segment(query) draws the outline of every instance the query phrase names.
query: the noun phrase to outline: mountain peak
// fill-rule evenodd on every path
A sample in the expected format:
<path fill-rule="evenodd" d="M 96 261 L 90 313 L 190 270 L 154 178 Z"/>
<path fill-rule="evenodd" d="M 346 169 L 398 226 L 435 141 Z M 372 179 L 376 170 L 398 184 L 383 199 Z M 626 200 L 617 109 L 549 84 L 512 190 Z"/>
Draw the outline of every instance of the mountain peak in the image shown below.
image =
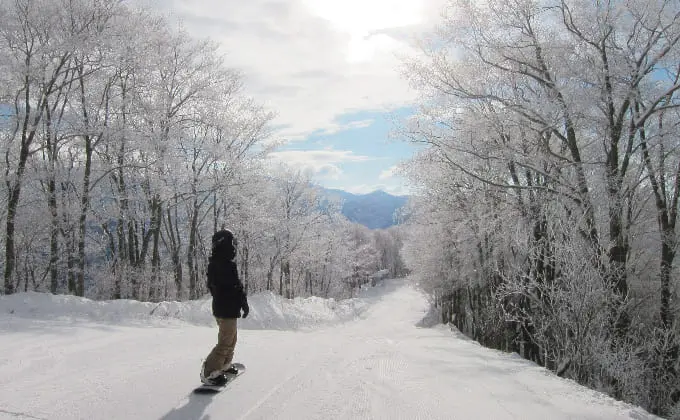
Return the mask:
<path fill-rule="evenodd" d="M 380 189 L 377 190 L 375 190 L 365 195 L 392 195 Z"/>
<path fill-rule="evenodd" d="M 343 190 L 327 189 L 328 193 L 340 195 L 343 200 L 342 213 L 349 220 L 363 225 L 371 229 L 383 229 L 394 225 L 394 214 L 399 209 L 408 201 L 407 197 L 393 195 L 381 190 L 376 190 L 366 194 L 354 194 Z"/>

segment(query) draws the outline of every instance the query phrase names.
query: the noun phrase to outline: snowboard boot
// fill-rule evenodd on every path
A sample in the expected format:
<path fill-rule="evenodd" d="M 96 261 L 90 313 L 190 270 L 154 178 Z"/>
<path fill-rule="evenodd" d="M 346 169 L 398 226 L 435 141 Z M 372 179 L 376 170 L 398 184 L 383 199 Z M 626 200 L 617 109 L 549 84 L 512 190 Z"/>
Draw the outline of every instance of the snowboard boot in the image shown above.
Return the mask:
<path fill-rule="evenodd" d="M 204 373 L 204 369 L 202 366 L 200 375 L 200 379 L 203 384 L 211 386 L 224 386 L 227 382 L 227 378 L 225 374 L 221 371 L 215 371 L 206 377 Z"/>

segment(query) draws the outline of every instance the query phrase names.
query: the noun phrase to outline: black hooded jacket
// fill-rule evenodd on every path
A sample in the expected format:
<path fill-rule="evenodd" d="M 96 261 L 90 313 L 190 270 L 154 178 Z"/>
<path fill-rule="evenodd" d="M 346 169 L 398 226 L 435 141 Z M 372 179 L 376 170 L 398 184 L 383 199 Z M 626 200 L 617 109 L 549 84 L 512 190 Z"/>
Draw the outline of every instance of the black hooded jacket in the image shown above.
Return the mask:
<path fill-rule="evenodd" d="M 240 318 L 242 309 L 246 314 L 248 310 L 247 299 L 242 282 L 239 278 L 236 264 L 233 260 L 236 255 L 236 250 L 232 233 L 226 230 L 222 230 L 213 235 L 213 246 L 207 272 L 207 284 L 213 298 L 212 305 L 213 316 L 220 318 Z"/>

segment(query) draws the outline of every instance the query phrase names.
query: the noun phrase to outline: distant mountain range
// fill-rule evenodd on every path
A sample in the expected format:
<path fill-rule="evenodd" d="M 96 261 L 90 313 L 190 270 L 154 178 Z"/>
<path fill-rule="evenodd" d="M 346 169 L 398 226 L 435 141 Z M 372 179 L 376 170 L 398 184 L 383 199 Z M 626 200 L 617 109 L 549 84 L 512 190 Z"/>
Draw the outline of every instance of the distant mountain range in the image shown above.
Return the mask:
<path fill-rule="evenodd" d="M 395 196 L 379 190 L 366 194 L 353 194 L 342 190 L 330 189 L 325 189 L 330 197 L 338 197 L 343 201 L 342 214 L 351 221 L 361 224 L 371 229 L 383 229 L 395 225 L 394 216 L 395 211 L 399 209 L 406 204 L 408 197 L 402 196 Z"/>

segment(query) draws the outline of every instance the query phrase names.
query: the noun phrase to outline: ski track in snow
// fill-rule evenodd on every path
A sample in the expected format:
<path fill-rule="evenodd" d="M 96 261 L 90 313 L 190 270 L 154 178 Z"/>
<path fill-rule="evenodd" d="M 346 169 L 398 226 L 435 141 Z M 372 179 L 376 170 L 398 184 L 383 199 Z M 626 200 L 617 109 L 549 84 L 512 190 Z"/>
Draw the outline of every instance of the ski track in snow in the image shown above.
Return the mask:
<path fill-rule="evenodd" d="M 441 325 L 431 328 L 415 327 L 428 311 L 427 299 L 403 280 L 388 281 L 371 299 L 371 303 L 358 320 L 304 331 L 240 330 L 235 360 L 245 363 L 249 369 L 223 392 L 214 396 L 190 394 L 197 385 L 201 361 L 215 343 L 217 328 L 176 323 L 162 328 L 157 322 L 146 326 L 22 319 L 0 314 L 0 419 L 159 419 L 163 420 L 354 419 L 426 420 L 437 419 L 655 419 L 643 410 L 559 378 L 544 369 L 510 354 L 488 350 Z"/>

